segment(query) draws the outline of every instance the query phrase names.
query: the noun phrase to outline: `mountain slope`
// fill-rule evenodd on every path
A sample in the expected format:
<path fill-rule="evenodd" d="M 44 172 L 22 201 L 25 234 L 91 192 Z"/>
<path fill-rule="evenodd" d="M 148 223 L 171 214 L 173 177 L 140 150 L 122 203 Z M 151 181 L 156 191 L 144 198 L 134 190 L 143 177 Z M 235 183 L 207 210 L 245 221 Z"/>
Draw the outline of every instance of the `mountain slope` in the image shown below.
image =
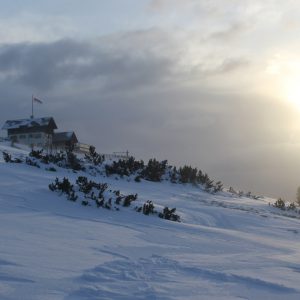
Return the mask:
<path fill-rule="evenodd" d="M 82 206 L 79 201 L 74 203 L 48 189 L 48 184 L 58 178 L 68 177 L 73 183 L 80 173 L 58 168 L 57 172 L 51 172 L 22 164 L 5 163 L 0 157 L 0 299 L 8 300 L 25 299 L 197 299 L 300 299 L 300 265 L 299 220 L 295 214 L 293 218 L 282 215 L 281 211 L 268 205 L 273 199 L 260 199 L 236 198 L 228 193 L 209 194 L 196 187 L 169 183 L 137 182 L 97 176 L 91 177 L 94 181 L 107 182 L 112 189 L 120 189 L 122 193 L 138 193 L 140 201 L 153 200 L 157 206 L 176 207 L 183 222 L 177 223 L 138 213 L 131 207 L 113 211 L 100 208 Z M 26 151 L 13 149 L 2 145 L 0 149 L 19 155 L 26 155 Z"/>

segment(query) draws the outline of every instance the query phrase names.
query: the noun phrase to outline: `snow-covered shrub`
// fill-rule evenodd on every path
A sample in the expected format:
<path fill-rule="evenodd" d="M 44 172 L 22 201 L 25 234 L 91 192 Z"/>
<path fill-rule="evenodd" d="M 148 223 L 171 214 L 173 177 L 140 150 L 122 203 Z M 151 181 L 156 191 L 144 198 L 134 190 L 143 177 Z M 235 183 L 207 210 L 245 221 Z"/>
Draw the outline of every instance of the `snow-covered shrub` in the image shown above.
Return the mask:
<path fill-rule="evenodd" d="M 219 192 L 223 190 L 223 185 L 219 180 L 215 185 L 213 180 L 211 180 L 207 174 L 196 168 L 189 166 L 183 166 L 178 169 L 175 167 L 169 166 L 167 160 L 159 161 L 154 158 L 149 160 L 146 166 L 143 161 L 138 161 L 131 157 L 128 159 L 121 159 L 105 165 L 106 176 L 117 175 L 122 177 L 134 175 L 134 181 L 139 182 L 143 179 L 155 182 L 159 182 L 163 180 L 167 180 L 173 183 L 184 183 L 199 184 L 203 187 L 205 191 L 211 193 L 215 193 Z"/>
<path fill-rule="evenodd" d="M 209 179 L 205 182 L 204 187 L 205 191 L 208 192 L 212 192 L 212 191 L 214 187 L 214 181 L 210 179 Z"/>
<path fill-rule="evenodd" d="M 131 203 L 137 200 L 139 194 L 122 195 L 119 190 L 108 190 L 108 183 L 97 183 L 83 176 L 79 176 L 76 181 L 76 185 L 74 187 L 69 180 L 65 177 L 60 181 L 57 177 L 53 183 L 49 184 L 49 189 L 54 192 L 58 192 L 66 195 L 68 199 L 75 202 L 80 197 L 82 206 L 93 206 L 93 202 L 97 209 L 101 207 L 106 209 L 120 211 L 119 206 L 128 207 L 132 204 Z M 141 212 L 146 215 L 157 214 L 153 202 L 148 200 L 140 207 L 135 207 L 136 212 Z M 166 206 L 161 214 L 159 214 L 159 217 L 169 220 L 176 221 L 180 221 L 179 215 L 175 214 L 176 208 L 170 209 Z M 76 189 L 77 195 L 75 192 Z"/>
<path fill-rule="evenodd" d="M 90 146 L 88 154 L 85 154 L 85 158 L 88 162 L 92 163 L 96 166 L 102 164 L 105 159 L 105 156 L 100 154 L 96 152 L 96 150 L 94 146 Z"/>
<path fill-rule="evenodd" d="M 54 167 L 50 167 L 45 169 L 48 171 L 55 172 L 57 171 Z"/>
<path fill-rule="evenodd" d="M 6 152 L 2 151 L 4 152 L 2 152 L 4 161 L 8 163 L 11 162 L 12 162 L 12 160 L 11 155 Z"/>
<path fill-rule="evenodd" d="M 216 182 L 216 183 L 213 190 L 214 193 L 221 192 L 223 189 L 223 185 L 221 181 L 220 181 Z"/>
<path fill-rule="evenodd" d="M 67 151 L 67 167 L 68 167 L 76 171 L 84 170 L 85 169 L 84 166 L 81 165 L 80 161 L 75 154 L 71 151 Z"/>
<path fill-rule="evenodd" d="M 278 198 L 274 204 L 274 207 L 284 210 L 285 210 L 285 203 L 283 199 L 279 198 L 279 200 Z"/>
<path fill-rule="evenodd" d="M 59 166 L 60 167 L 64 167 L 66 159 L 66 156 L 64 152 L 60 151 L 60 152 L 46 156 L 43 156 L 42 160 L 43 159 L 48 159 L 49 161 L 50 162 L 55 164 Z"/>
<path fill-rule="evenodd" d="M 41 159 L 42 159 L 44 155 L 43 154 L 43 149 L 39 150 L 35 150 L 33 148 L 29 154 L 30 157 L 33 157 L 40 160 Z"/>
<path fill-rule="evenodd" d="M 134 182 L 141 182 L 141 178 L 143 178 L 139 175 L 137 175 L 134 180 L 136 181 Z"/>
<path fill-rule="evenodd" d="M 176 167 L 174 166 L 175 167 L 170 166 L 169 169 L 169 177 L 171 182 L 174 183 L 178 183 L 179 174 Z"/>
<path fill-rule="evenodd" d="M 147 200 L 143 205 L 143 206 L 138 207 L 137 205 L 135 208 L 135 210 L 138 212 L 142 212 L 144 215 L 157 214 L 157 211 L 154 210 L 155 207 L 153 202 L 149 200 Z"/>
<path fill-rule="evenodd" d="M 4 151 L 2 151 L 3 154 L 3 158 L 5 162 L 10 163 L 22 163 L 23 161 L 21 159 L 17 158 L 13 159 L 11 156 L 11 155 Z"/>
<path fill-rule="evenodd" d="M 160 182 L 162 177 L 165 173 L 167 166 L 167 160 L 160 162 L 155 159 L 150 159 L 148 163 L 145 167 L 141 174 L 143 178 L 147 180 L 156 182 Z"/>
<path fill-rule="evenodd" d="M 298 205 L 300 206 L 300 187 L 298 187 L 297 192 L 296 199 L 298 200 L 296 200 Z"/>
<path fill-rule="evenodd" d="M 129 176 L 134 174 L 138 172 L 142 172 L 142 171 L 144 167 L 144 162 L 135 160 L 135 158 L 131 157 L 128 159 L 121 159 L 110 164 L 105 165 L 105 167 L 106 175 L 109 176 L 115 174 L 117 174 L 121 176 L 121 177 L 125 176 Z"/>
<path fill-rule="evenodd" d="M 92 183 L 91 181 L 88 181 L 87 177 L 83 176 L 79 176 L 76 181 L 76 183 L 79 187 L 79 191 L 83 192 L 86 195 L 91 192 L 92 188 L 93 188 Z"/>
<path fill-rule="evenodd" d="M 90 203 L 86 200 L 82 200 L 81 204 L 84 206 L 88 206 L 89 204 Z"/>
<path fill-rule="evenodd" d="M 131 204 L 131 202 L 135 201 L 137 199 L 138 195 L 136 194 L 134 195 L 129 195 L 124 198 L 123 202 L 123 206 L 126 207 L 130 206 Z"/>
<path fill-rule="evenodd" d="M 197 168 L 193 168 L 190 166 L 186 166 L 179 168 L 179 179 L 181 183 L 193 183 L 193 184 L 197 183 L 197 175 L 198 171 Z"/>
<path fill-rule="evenodd" d="M 126 207 L 130 206 L 133 201 L 137 200 L 138 194 L 121 195 L 120 190 L 107 190 L 109 184 L 105 183 L 97 183 L 93 181 L 89 180 L 84 176 L 79 176 L 76 181 L 76 190 L 83 194 L 84 201 L 88 201 L 88 199 L 95 201 L 96 207 L 103 207 L 108 209 L 112 209 L 112 200 L 117 205 L 122 205 Z M 72 195 L 73 190 L 73 186 L 65 177 L 61 183 L 56 177 L 55 182 L 49 185 L 49 189 L 53 191 L 60 191 L 68 195 Z M 119 210 L 116 206 L 115 210 Z"/>
<path fill-rule="evenodd" d="M 296 206 L 294 202 L 290 203 L 287 207 L 287 210 L 294 210 L 292 211 L 296 210 Z"/>
<path fill-rule="evenodd" d="M 235 191 L 236 190 L 232 187 L 230 187 L 228 191 L 230 193 L 234 195 L 239 195 L 239 192 Z"/>
<path fill-rule="evenodd" d="M 60 167 L 72 169 L 76 171 L 83 170 L 85 169 L 81 162 L 74 153 L 70 150 L 66 151 L 65 153 L 61 151 L 57 153 L 53 154 L 44 154 L 43 148 L 42 150 L 32 150 L 29 155 L 29 157 L 31 157 L 37 160 L 41 163 L 46 164 L 52 163 Z"/>
<path fill-rule="evenodd" d="M 155 207 L 153 203 L 153 202 L 148 200 L 147 202 L 146 200 L 146 204 L 145 202 L 142 209 L 143 214 L 147 215 L 152 214 L 156 213 L 155 212 L 154 209 Z"/>
<path fill-rule="evenodd" d="M 39 168 L 40 168 L 40 166 L 35 160 L 31 159 L 28 157 L 27 156 L 25 161 L 27 165 L 32 166 Z"/>
<path fill-rule="evenodd" d="M 176 214 L 175 215 L 176 208 L 170 209 L 167 207 L 166 206 L 163 210 L 163 212 L 159 213 L 159 217 L 165 219 L 169 220 L 174 221 L 180 222 L 180 216 Z"/>
<path fill-rule="evenodd" d="M 57 191 L 62 193 L 60 194 L 66 194 L 68 199 L 75 202 L 76 201 L 78 197 L 75 192 L 73 188 L 73 186 L 68 179 L 64 177 L 62 181 L 58 181 L 60 180 L 57 178 L 56 178 L 54 183 L 49 184 L 49 189 L 52 191 Z"/>

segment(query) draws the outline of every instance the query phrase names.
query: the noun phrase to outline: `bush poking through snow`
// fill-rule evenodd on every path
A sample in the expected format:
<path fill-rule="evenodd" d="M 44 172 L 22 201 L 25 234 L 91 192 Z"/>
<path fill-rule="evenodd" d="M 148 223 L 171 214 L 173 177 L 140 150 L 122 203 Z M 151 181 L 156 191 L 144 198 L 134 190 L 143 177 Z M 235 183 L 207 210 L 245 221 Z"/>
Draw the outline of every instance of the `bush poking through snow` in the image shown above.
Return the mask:
<path fill-rule="evenodd" d="M 65 153 L 61 151 L 55 154 L 44 154 L 44 150 L 32 150 L 29 155 L 31 157 L 40 161 L 41 163 L 46 164 L 52 163 L 60 167 L 64 168 L 73 169 L 74 171 L 78 171 L 83 170 L 85 169 L 81 162 L 74 153 L 70 150 L 66 151 Z"/>
<path fill-rule="evenodd" d="M 81 206 L 92 206 L 92 202 L 97 208 L 101 207 L 110 210 L 114 210 L 118 211 L 120 210 L 118 206 L 128 207 L 132 205 L 130 204 L 138 199 L 138 194 L 122 195 L 119 190 L 108 190 L 108 183 L 97 183 L 91 180 L 88 180 L 87 177 L 79 176 L 76 181 L 75 188 L 65 176 L 61 182 L 57 177 L 53 183 L 49 184 L 49 189 L 54 192 L 58 192 L 67 196 L 68 200 L 75 201 L 81 196 Z M 180 221 L 180 217 L 175 214 L 176 208 L 172 209 L 165 207 L 162 213 L 160 213 L 158 217 L 173 221 Z M 156 214 L 158 213 L 153 209 L 155 208 L 153 202 L 148 200 L 142 207 L 135 207 L 136 212 L 141 212 L 145 215 Z M 76 189 L 77 195 L 75 192 Z"/>
<path fill-rule="evenodd" d="M 91 182 L 89 181 L 88 181 L 87 177 L 83 176 L 79 176 L 76 181 L 76 183 L 79 187 L 79 191 L 83 192 L 86 195 L 90 193 L 93 187 Z"/>
<path fill-rule="evenodd" d="M 125 176 L 129 176 L 135 173 L 144 169 L 144 162 L 135 160 L 133 157 L 128 158 L 127 160 L 123 159 L 118 160 L 120 161 L 115 161 L 111 164 L 109 165 L 105 165 L 105 167 L 106 175 L 109 176 L 115 174 L 117 174 L 121 176 L 121 177 Z"/>
<path fill-rule="evenodd" d="M 217 183 L 215 184 L 213 192 L 216 193 L 223 191 L 223 185 L 221 181 L 217 181 L 219 182 L 215 182 Z"/>
<path fill-rule="evenodd" d="M 280 198 L 278 199 L 277 200 L 274 204 L 274 207 L 278 208 L 282 210 L 285 210 L 285 203 L 283 199 Z"/>
<path fill-rule="evenodd" d="M 60 182 L 58 178 L 56 178 L 54 183 L 49 184 L 49 189 L 52 191 L 57 191 L 62 193 L 60 194 L 66 194 L 68 199 L 69 200 L 74 202 L 76 201 L 78 197 L 75 192 L 73 188 L 73 186 L 68 179 L 64 177 L 62 181 L 61 180 Z"/>
<path fill-rule="evenodd" d="M 242 197 L 246 197 L 252 199 L 257 200 L 261 198 L 260 196 L 256 196 L 251 193 L 250 191 L 246 193 L 242 191 L 237 191 L 232 187 L 230 187 L 228 191 L 230 193 L 235 196 Z"/>
<path fill-rule="evenodd" d="M 78 171 L 86 169 L 81 165 L 80 161 L 75 154 L 71 151 L 67 151 L 67 167 L 73 169 L 71 170 Z"/>
<path fill-rule="evenodd" d="M 109 184 L 105 183 L 97 183 L 93 181 L 89 180 L 84 176 L 79 176 L 76 181 L 75 189 L 83 195 L 84 201 L 88 201 L 88 199 L 95 201 L 96 207 L 103 207 L 109 209 L 113 208 L 112 204 L 113 200 L 116 205 L 122 205 L 126 207 L 130 206 L 132 202 L 136 200 L 138 196 L 137 194 L 121 195 L 120 190 L 107 190 Z M 49 189 L 52 191 L 59 191 L 68 195 L 69 201 L 76 197 L 77 200 L 78 195 L 75 195 L 74 189 L 68 179 L 64 178 L 62 182 L 61 182 L 56 178 L 55 182 L 49 185 Z M 86 207 L 85 203 L 82 204 Z"/>
<path fill-rule="evenodd" d="M 142 211 L 144 215 L 147 215 L 157 213 L 154 210 L 155 206 L 154 206 L 153 202 L 148 200 L 146 203 L 144 203 Z"/>
<path fill-rule="evenodd" d="M 183 183 L 192 183 L 194 184 L 198 182 L 197 178 L 197 174 L 198 172 L 197 168 L 193 168 L 190 166 L 184 166 L 179 169 L 179 174 L 180 182 Z"/>
<path fill-rule="evenodd" d="M 10 163 L 20 163 L 24 162 L 22 160 L 18 158 L 12 159 L 11 155 L 4 151 L 2 152 L 3 154 L 3 158 L 5 162 Z"/>
<path fill-rule="evenodd" d="M 105 159 L 105 156 L 97 153 L 95 148 L 94 146 L 90 146 L 89 150 L 89 154 L 85 154 L 85 158 L 88 162 L 92 163 L 96 166 L 101 165 Z"/>
<path fill-rule="evenodd" d="M 297 191 L 296 200 L 297 203 L 300 207 L 300 187 L 298 187 Z"/>
<path fill-rule="evenodd" d="M 131 157 L 127 159 L 115 161 L 111 164 L 105 165 L 106 176 L 117 175 L 121 177 L 133 175 L 136 182 L 140 182 L 142 178 L 143 179 L 154 182 L 160 182 L 163 180 L 167 180 L 173 183 L 184 183 L 182 184 L 190 183 L 195 185 L 199 184 L 203 186 L 205 191 L 211 193 L 217 193 L 223 190 L 223 184 L 219 181 L 214 184 L 214 181 L 209 178 L 209 176 L 196 168 L 192 168 L 191 166 L 184 166 L 178 169 L 178 171 L 176 167 L 169 166 L 167 160 L 159 161 L 154 158 L 149 160 L 146 166 L 143 161 L 138 161 Z"/>
<path fill-rule="evenodd" d="M 134 195 L 129 195 L 124 198 L 123 205 L 125 207 L 127 207 L 131 205 L 131 202 L 135 201 L 137 199 L 138 195 L 136 194 Z"/>
<path fill-rule="evenodd" d="M 165 207 L 163 211 L 164 212 L 159 213 L 159 217 L 165 219 L 169 220 L 174 221 L 180 222 L 180 216 L 176 214 L 175 215 L 176 208 L 170 209 L 167 207 Z"/>
<path fill-rule="evenodd" d="M 139 175 L 137 175 L 134 180 L 136 181 L 134 182 L 141 182 L 141 176 Z"/>
<path fill-rule="evenodd" d="M 287 210 L 291 210 L 295 211 L 296 210 L 296 206 L 295 203 L 291 202 L 293 203 L 291 203 L 287 206 Z"/>
<path fill-rule="evenodd" d="M 40 168 L 40 166 L 37 162 L 32 159 L 31 159 L 28 157 L 26 157 L 26 164 L 30 166 L 34 166 L 35 167 Z"/>
<path fill-rule="evenodd" d="M 167 160 L 160 162 L 155 159 L 150 159 L 148 163 L 142 172 L 142 174 L 141 174 L 143 178 L 149 181 L 160 182 L 162 177 L 165 173 L 167 166 Z"/>
<path fill-rule="evenodd" d="M 86 200 L 82 200 L 81 204 L 84 206 L 88 206 L 89 204 L 90 203 Z"/>
<path fill-rule="evenodd" d="M 8 163 L 11 162 L 12 162 L 12 160 L 11 155 L 6 152 L 3 151 L 2 154 L 3 152 L 3 157 L 4 161 Z"/>
<path fill-rule="evenodd" d="M 41 159 L 44 157 L 43 152 L 43 150 L 36 150 L 32 149 L 32 150 L 29 154 L 29 156 L 40 160 Z"/>
<path fill-rule="evenodd" d="M 143 160 L 137 161 L 134 157 L 130 157 L 127 159 L 120 159 L 109 164 L 103 165 L 105 157 L 96 152 L 94 147 L 90 147 L 89 154 L 85 154 L 85 160 L 81 160 L 73 153 L 72 148 L 64 152 L 61 151 L 54 154 L 45 154 L 43 150 L 32 150 L 26 160 L 28 164 L 37 167 L 38 163 L 47 164 L 53 164 L 59 167 L 64 168 L 71 169 L 75 171 L 85 171 L 91 175 L 102 174 L 105 170 L 106 176 L 117 175 L 121 177 L 128 176 L 126 177 L 132 176 L 136 182 L 140 182 L 142 179 L 154 182 L 160 182 L 164 180 L 174 183 L 190 184 L 201 185 L 206 192 L 211 193 L 217 193 L 223 191 L 223 184 L 219 181 L 215 183 L 208 175 L 200 170 L 186 165 L 178 169 L 169 165 L 168 164 L 167 160 L 159 161 L 154 158 L 149 160 L 145 165 Z M 14 159 L 7 153 L 3 151 L 3 157 L 6 162 L 24 162 L 18 158 Z M 115 177 L 116 181 L 119 177 Z"/>

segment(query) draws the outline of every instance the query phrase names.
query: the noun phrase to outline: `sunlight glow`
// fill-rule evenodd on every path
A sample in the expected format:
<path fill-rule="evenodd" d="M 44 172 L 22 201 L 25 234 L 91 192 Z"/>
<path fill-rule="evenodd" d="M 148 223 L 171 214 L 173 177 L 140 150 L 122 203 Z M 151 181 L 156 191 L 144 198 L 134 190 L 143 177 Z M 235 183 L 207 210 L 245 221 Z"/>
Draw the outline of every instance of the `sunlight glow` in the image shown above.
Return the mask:
<path fill-rule="evenodd" d="M 283 89 L 283 97 L 294 104 L 300 109 L 300 75 L 290 78 L 288 78 L 284 80 Z"/>
<path fill-rule="evenodd" d="M 266 71 L 267 74 L 272 77 L 272 94 L 277 93 L 283 101 L 287 101 L 289 102 L 300 110 L 300 62 L 299 58 L 293 57 L 293 58 L 285 56 L 279 55 L 275 55 L 272 59 L 267 66 Z"/>

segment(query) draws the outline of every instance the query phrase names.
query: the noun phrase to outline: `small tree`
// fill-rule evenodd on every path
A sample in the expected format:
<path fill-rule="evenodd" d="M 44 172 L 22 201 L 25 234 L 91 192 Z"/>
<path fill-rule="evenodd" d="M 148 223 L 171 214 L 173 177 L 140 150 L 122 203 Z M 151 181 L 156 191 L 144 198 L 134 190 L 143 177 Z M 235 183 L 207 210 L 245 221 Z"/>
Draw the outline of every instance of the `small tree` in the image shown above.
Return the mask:
<path fill-rule="evenodd" d="M 282 210 L 285 210 L 285 203 L 283 199 L 281 198 L 279 198 L 274 204 L 274 206 Z"/>
<path fill-rule="evenodd" d="M 296 201 L 299 206 L 300 206 L 300 185 L 297 190 L 297 201 Z"/>

